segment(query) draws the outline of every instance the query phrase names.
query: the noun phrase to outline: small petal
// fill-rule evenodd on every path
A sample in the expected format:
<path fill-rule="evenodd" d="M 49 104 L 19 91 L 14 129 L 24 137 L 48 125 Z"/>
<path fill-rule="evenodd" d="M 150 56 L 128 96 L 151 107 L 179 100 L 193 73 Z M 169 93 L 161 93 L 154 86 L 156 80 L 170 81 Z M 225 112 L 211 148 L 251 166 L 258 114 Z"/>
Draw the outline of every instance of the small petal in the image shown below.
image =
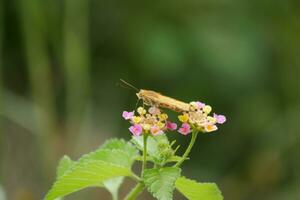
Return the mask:
<path fill-rule="evenodd" d="M 201 109 L 205 107 L 205 103 L 203 103 L 199 101 L 196 102 L 199 109 Z"/>
<path fill-rule="evenodd" d="M 184 113 L 186 114 L 180 115 L 178 117 L 179 121 L 183 122 L 183 123 L 187 122 L 189 118 L 188 114 Z"/>
<path fill-rule="evenodd" d="M 148 112 L 153 115 L 159 115 L 160 113 L 160 109 L 154 106 L 153 106 L 149 108 Z"/>
<path fill-rule="evenodd" d="M 217 121 L 218 120 L 214 117 L 208 116 L 207 119 L 210 123 L 215 124 Z"/>
<path fill-rule="evenodd" d="M 169 121 L 167 121 L 166 125 L 167 129 L 168 129 L 172 131 L 176 130 L 177 128 L 177 124 L 175 123 L 173 123 Z"/>
<path fill-rule="evenodd" d="M 207 114 L 208 114 L 212 111 L 212 107 L 208 105 L 206 105 L 203 107 L 203 111 Z"/>
<path fill-rule="evenodd" d="M 163 121 L 167 119 L 168 117 L 168 115 L 164 113 L 162 114 L 161 114 L 158 116 L 159 120 Z"/>
<path fill-rule="evenodd" d="M 213 125 L 209 124 L 205 126 L 205 130 L 206 132 L 210 132 L 214 131 L 218 129 L 216 125 Z"/>
<path fill-rule="evenodd" d="M 123 110 L 122 117 L 126 120 L 132 119 L 132 118 L 134 115 L 134 111 L 130 112 L 124 111 Z"/>
<path fill-rule="evenodd" d="M 146 110 L 142 107 L 139 107 L 137 110 L 137 112 L 141 115 L 142 115 L 146 114 Z"/>
<path fill-rule="evenodd" d="M 135 116 L 134 117 L 133 115 L 132 120 L 134 124 L 138 124 L 141 120 L 141 117 Z"/>
<path fill-rule="evenodd" d="M 183 123 L 181 127 L 181 128 L 177 131 L 183 135 L 187 135 L 191 132 L 190 127 L 191 126 L 187 123 Z"/>
<path fill-rule="evenodd" d="M 146 131 L 149 131 L 151 127 L 149 124 L 142 124 L 142 128 Z"/>
<path fill-rule="evenodd" d="M 213 117 L 216 119 L 217 123 L 222 124 L 226 122 L 226 117 L 223 115 L 218 115 L 214 113 Z"/>
<path fill-rule="evenodd" d="M 159 122 L 158 121 L 156 125 L 161 129 L 165 127 L 165 123 L 164 123 L 160 121 Z"/>
<path fill-rule="evenodd" d="M 136 124 L 134 125 L 129 127 L 130 132 L 134 135 L 137 136 L 141 135 L 142 131 L 142 126 L 138 124 Z"/>
<path fill-rule="evenodd" d="M 152 134 L 153 135 L 158 135 L 163 134 L 163 131 L 157 126 L 152 126 L 150 130 L 150 131 Z"/>

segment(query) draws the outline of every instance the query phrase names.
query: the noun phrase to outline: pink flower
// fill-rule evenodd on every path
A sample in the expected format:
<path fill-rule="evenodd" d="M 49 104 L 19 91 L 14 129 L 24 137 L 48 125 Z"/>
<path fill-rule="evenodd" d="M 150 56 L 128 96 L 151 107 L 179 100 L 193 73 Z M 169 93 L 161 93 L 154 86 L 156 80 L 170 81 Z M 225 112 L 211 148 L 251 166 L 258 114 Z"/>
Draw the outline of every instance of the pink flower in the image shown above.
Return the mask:
<path fill-rule="evenodd" d="M 223 115 L 218 115 L 214 113 L 213 116 L 216 120 L 218 122 L 216 123 L 222 124 L 226 122 L 226 117 Z"/>
<path fill-rule="evenodd" d="M 190 127 L 191 126 L 187 123 L 183 123 L 181 127 L 179 128 L 178 132 L 182 134 L 183 135 L 187 135 L 191 132 Z"/>
<path fill-rule="evenodd" d="M 166 125 L 167 129 L 168 129 L 172 131 L 176 130 L 177 128 L 177 124 L 175 123 L 173 123 L 169 121 L 167 121 Z"/>
<path fill-rule="evenodd" d="M 165 133 L 157 126 L 152 126 L 150 129 L 150 131 L 152 134 L 153 135 L 159 135 Z"/>
<path fill-rule="evenodd" d="M 129 127 L 130 132 L 135 136 L 137 136 L 141 135 L 142 131 L 142 126 L 138 124 L 136 124 L 134 125 Z"/>
<path fill-rule="evenodd" d="M 126 120 L 132 119 L 134 115 L 134 111 L 130 112 L 124 111 L 123 110 L 122 117 Z"/>
<path fill-rule="evenodd" d="M 199 101 L 196 102 L 196 103 L 198 107 L 198 109 L 202 109 L 205 105 L 206 104 Z"/>

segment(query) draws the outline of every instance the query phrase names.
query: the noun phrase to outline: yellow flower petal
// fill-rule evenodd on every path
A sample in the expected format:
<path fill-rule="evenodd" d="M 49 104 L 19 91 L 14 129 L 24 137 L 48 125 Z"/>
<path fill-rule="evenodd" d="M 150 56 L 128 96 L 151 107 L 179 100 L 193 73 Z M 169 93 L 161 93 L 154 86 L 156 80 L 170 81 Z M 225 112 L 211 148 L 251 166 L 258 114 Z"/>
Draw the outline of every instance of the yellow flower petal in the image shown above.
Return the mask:
<path fill-rule="evenodd" d="M 142 115 L 146 114 L 146 110 L 142 107 L 139 107 L 137 110 L 137 112 L 141 115 Z"/>
<path fill-rule="evenodd" d="M 216 118 L 209 116 L 207 118 L 208 121 L 214 124 L 216 123 Z"/>
<path fill-rule="evenodd" d="M 188 121 L 189 117 L 187 114 L 182 114 L 184 115 L 179 115 L 178 117 L 179 121 L 183 122 L 183 123 Z"/>
<path fill-rule="evenodd" d="M 208 114 L 212 111 L 212 107 L 208 105 L 205 105 L 203 109 L 203 111 L 207 114 Z"/>
<path fill-rule="evenodd" d="M 161 129 L 166 126 L 165 125 L 165 124 L 159 121 L 157 124 L 157 126 Z"/>
<path fill-rule="evenodd" d="M 142 124 L 142 128 L 146 131 L 149 131 L 151 127 L 149 124 Z"/>
<path fill-rule="evenodd" d="M 141 121 L 141 117 L 135 116 L 132 118 L 133 123 L 137 124 L 138 123 Z"/>
<path fill-rule="evenodd" d="M 168 115 L 164 113 L 159 115 L 158 114 L 158 118 L 162 121 L 166 120 L 168 117 Z"/>

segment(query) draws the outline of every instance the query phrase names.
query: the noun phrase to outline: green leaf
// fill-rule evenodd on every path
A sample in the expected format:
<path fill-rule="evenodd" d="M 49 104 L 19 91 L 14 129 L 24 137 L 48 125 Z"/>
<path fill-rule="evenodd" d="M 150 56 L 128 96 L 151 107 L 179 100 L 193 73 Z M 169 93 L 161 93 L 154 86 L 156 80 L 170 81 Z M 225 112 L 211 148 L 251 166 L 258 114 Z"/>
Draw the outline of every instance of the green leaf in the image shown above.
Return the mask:
<path fill-rule="evenodd" d="M 114 138 L 115 139 L 111 139 L 106 142 L 101 146 L 100 145 L 100 149 L 111 149 L 109 150 L 116 149 L 121 150 L 127 153 L 129 157 L 130 156 L 134 156 L 138 154 L 138 152 L 136 148 L 130 143 L 122 139 L 118 139 Z"/>
<path fill-rule="evenodd" d="M 124 153 L 127 154 L 128 157 L 127 158 L 132 162 L 134 158 L 138 156 L 138 152 L 136 148 L 130 143 L 122 139 L 111 139 L 106 142 L 100 147 L 103 151 L 103 149 L 108 150 L 121 150 L 122 152 L 122 154 L 119 154 L 123 156 L 123 152 Z M 122 183 L 123 183 L 124 177 L 115 177 L 117 178 L 110 179 L 106 181 L 103 182 L 103 186 L 112 194 L 113 199 L 117 199 L 118 195 L 118 190 Z"/>
<path fill-rule="evenodd" d="M 113 150 L 105 149 L 101 149 L 94 152 L 92 152 L 83 156 L 82 157 L 79 161 L 82 162 L 90 160 L 99 160 L 114 164 L 123 166 L 128 167 L 130 167 L 131 166 L 133 162 L 135 157 L 132 157 L 128 155 L 128 153 L 118 149 L 111 149 Z"/>
<path fill-rule="evenodd" d="M 67 171 L 75 162 L 70 159 L 67 155 L 64 155 L 59 162 L 56 173 L 57 174 L 57 178 L 58 178 L 66 172 L 64 171 Z"/>
<path fill-rule="evenodd" d="M 181 170 L 179 168 L 171 167 L 165 167 L 167 168 L 162 168 L 148 169 L 144 171 L 143 178 L 145 184 L 148 190 L 153 196 L 159 200 L 172 200 L 173 196 L 173 192 L 175 187 L 175 182 L 180 175 Z"/>
<path fill-rule="evenodd" d="M 137 149 L 131 144 L 122 140 L 112 139 L 107 142 L 97 150 L 81 157 L 78 161 L 74 162 L 70 158 L 66 156 L 61 159 L 57 171 L 57 181 L 53 185 L 51 189 L 47 194 L 46 199 L 54 199 L 58 197 L 62 197 L 66 195 L 87 187 L 96 186 L 105 186 L 110 191 L 116 191 L 122 182 L 123 178 L 115 179 L 113 178 L 132 175 L 131 166 L 134 160 L 138 155 Z"/>
<path fill-rule="evenodd" d="M 87 187 L 94 186 L 99 186 L 99 183 L 110 179 L 115 177 L 124 176 L 130 176 L 132 172 L 129 168 L 105 162 L 98 160 L 88 160 L 86 161 L 77 163 L 63 174 L 54 184 L 51 189 L 46 196 L 45 200 L 52 200 L 58 197 L 62 197 L 66 195 Z"/>
<path fill-rule="evenodd" d="M 115 164 L 123 166 L 130 167 L 132 164 L 135 158 L 139 155 L 137 150 L 134 146 L 129 143 L 122 140 L 115 139 L 111 139 L 101 146 L 100 147 L 100 148 L 95 151 L 82 156 L 77 162 L 83 162 L 89 160 L 101 160 L 106 162 Z"/>
<path fill-rule="evenodd" d="M 193 180 L 185 178 L 186 177 L 181 177 L 179 178 L 178 178 L 175 184 L 177 190 L 179 190 L 187 199 L 192 200 L 223 200 L 223 197 L 220 191 L 215 183 L 199 183 Z"/>
<path fill-rule="evenodd" d="M 137 149 L 130 143 L 123 140 L 117 139 L 110 139 L 94 152 L 92 152 L 83 156 L 80 160 L 87 160 L 91 159 L 95 160 L 99 160 L 99 159 L 107 162 L 112 163 L 119 165 L 126 166 L 131 166 L 135 158 L 135 157 L 139 155 Z"/>

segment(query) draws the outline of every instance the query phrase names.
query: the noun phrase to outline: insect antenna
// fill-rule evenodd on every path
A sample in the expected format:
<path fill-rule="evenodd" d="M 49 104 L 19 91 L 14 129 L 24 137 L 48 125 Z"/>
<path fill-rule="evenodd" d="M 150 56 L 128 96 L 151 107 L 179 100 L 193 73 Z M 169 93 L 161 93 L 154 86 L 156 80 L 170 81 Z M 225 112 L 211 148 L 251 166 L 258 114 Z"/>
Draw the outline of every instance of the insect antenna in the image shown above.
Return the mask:
<path fill-rule="evenodd" d="M 120 83 L 117 83 L 117 85 L 119 85 L 121 87 L 128 89 L 133 89 L 138 92 L 139 92 L 139 89 L 134 86 L 131 84 L 122 79 L 120 79 Z"/>
<path fill-rule="evenodd" d="M 131 84 L 126 81 L 122 79 L 119 79 L 120 82 L 116 83 L 116 85 L 126 89 L 132 89 L 138 92 L 140 91 L 140 90 Z M 135 106 L 135 108 L 136 110 L 141 99 L 138 98 Z"/>

